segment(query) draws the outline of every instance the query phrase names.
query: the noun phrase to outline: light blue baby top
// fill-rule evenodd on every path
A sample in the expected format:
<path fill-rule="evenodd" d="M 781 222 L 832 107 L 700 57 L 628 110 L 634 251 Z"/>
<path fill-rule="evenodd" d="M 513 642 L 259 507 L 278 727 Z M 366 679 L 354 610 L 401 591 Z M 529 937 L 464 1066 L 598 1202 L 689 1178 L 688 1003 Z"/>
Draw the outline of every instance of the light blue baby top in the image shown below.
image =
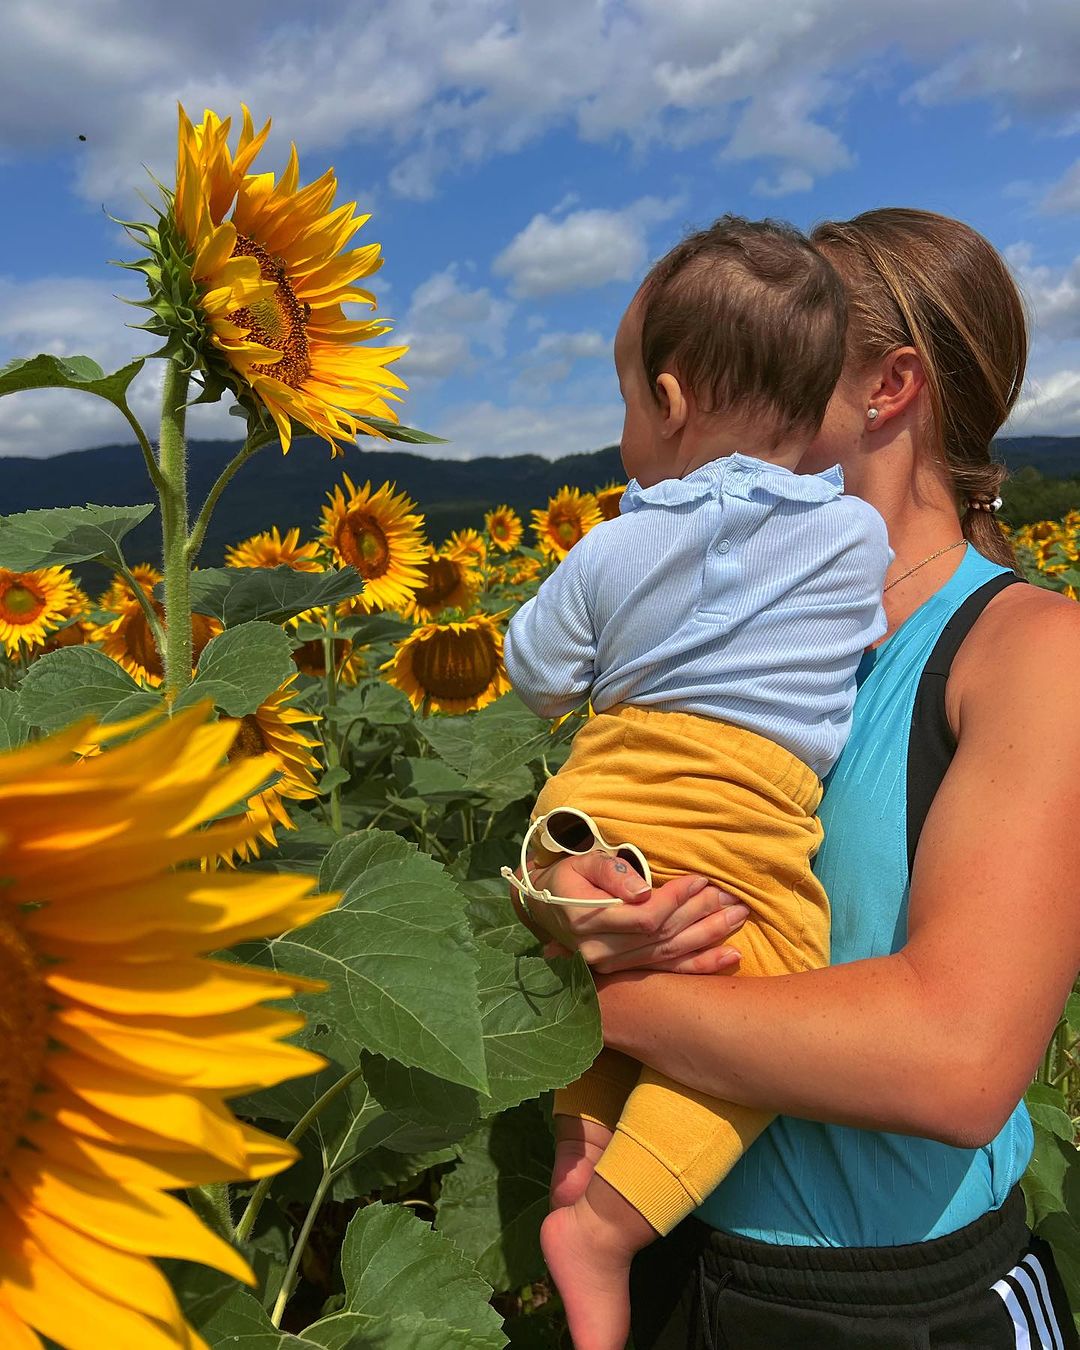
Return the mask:
<path fill-rule="evenodd" d="M 886 527 L 877 511 L 859 498 L 844 495 L 840 468 L 805 476 L 747 455 L 735 454 L 649 488 L 630 482 L 618 518 L 595 527 L 581 539 L 509 625 L 505 646 L 506 667 L 516 692 L 539 716 L 556 717 L 573 710 L 589 695 L 597 712 L 628 703 L 726 720 L 774 740 L 823 776 L 837 759 L 849 731 L 858 665 L 864 650 L 886 631 L 880 594 L 890 557 Z"/>
<path fill-rule="evenodd" d="M 1032 1126 L 1022 1102 L 994 1140 L 984 1148 L 964 1149 L 929 1140 L 779 1116 L 753 1144 L 724 1181 L 694 1213 L 719 1229 L 776 1244 L 844 1247 L 904 1245 L 949 1234 L 999 1207 L 1025 1170 L 1032 1152 Z M 1005 569 L 985 559 L 969 546 L 955 575 L 864 661 L 851 736 L 827 784 L 820 814 L 825 836 L 813 868 L 831 898 L 831 959 L 834 964 L 887 955 L 903 947 L 907 939 L 908 871 L 907 840 L 907 757 L 914 702 L 922 671 L 945 625 L 970 594 Z"/>

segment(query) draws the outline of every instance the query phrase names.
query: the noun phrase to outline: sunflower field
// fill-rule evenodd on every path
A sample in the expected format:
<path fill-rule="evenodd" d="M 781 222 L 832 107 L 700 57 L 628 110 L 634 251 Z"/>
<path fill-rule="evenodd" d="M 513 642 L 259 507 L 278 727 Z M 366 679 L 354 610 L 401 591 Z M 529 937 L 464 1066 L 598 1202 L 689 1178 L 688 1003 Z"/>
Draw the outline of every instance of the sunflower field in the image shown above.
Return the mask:
<path fill-rule="evenodd" d="M 622 485 L 560 491 L 526 520 L 494 505 L 479 528 L 431 539 L 415 503 L 391 483 L 356 483 L 344 471 L 316 520 L 233 542 L 221 567 L 198 565 L 208 524 L 235 474 L 313 431 L 335 456 L 359 434 L 417 444 L 436 439 L 399 423 L 395 408 L 405 387 L 390 367 L 405 349 L 375 344 L 389 326 L 347 316 L 344 305 L 376 308 L 365 282 L 380 266 L 379 245 L 351 246 L 366 217 L 338 204 L 333 172 L 302 186 L 295 147 L 281 178 L 253 169 L 267 135 L 244 110 L 239 132 L 210 112 L 196 125 L 180 110 L 176 178 L 151 222 L 122 222 L 143 253 L 126 266 L 146 280 L 145 328 L 161 340 L 161 424 L 153 441 L 127 403 L 141 360 L 108 374 L 89 357 L 31 356 L 0 369 L 0 396 L 50 386 L 105 398 L 130 425 L 146 475 L 145 499 L 128 507 L 77 506 L 0 518 L 0 1002 L 10 1064 L 0 1084 L 0 1343 L 8 1350 L 203 1350 L 207 1347 L 425 1350 L 565 1347 L 568 1336 L 538 1245 L 551 1167 L 550 1090 L 578 1078 L 602 1047 L 595 991 L 581 959 L 546 958 L 513 913 L 498 868 L 514 859 L 538 788 L 566 757 L 578 715 L 553 725 L 531 714 L 510 691 L 502 655 L 505 621 L 582 535 L 618 513 Z M 1027 1186 L 1031 1217 L 1080 1272 L 1080 1243 L 1066 1201 L 1077 1192 L 1073 1127 L 1080 1111 L 1080 999 L 1072 999 L 1030 1098 L 1040 1143 Z M 185 407 L 228 395 L 247 433 L 203 503 L 187 499 Z M 1080 595 L 1080 518 L 1020 530 L 1015 541 L 1034 580 Z M 125 536 L 155 511 L 163 532 L 160 565 L 126 556 Z M 112 581 L 92 598 L 79 583 L 87 563 L 105 564 Z"/>

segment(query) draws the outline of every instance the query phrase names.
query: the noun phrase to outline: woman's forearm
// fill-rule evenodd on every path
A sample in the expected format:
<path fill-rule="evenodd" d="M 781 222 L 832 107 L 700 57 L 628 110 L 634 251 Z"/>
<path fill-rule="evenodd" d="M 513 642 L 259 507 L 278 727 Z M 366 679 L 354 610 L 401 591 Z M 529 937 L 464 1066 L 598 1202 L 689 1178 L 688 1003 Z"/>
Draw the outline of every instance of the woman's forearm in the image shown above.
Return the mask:
<path fill-rule="evenodd" d="M 764 1110 L 862 1128 L 922 1135 L 960 1146 L 978 1147 L 994 1135 L 1011 1107 L 1008 1088 L 989 1100 L 987 1084 L 1001 1078 L 980 1050 L 987 1038 L 956 1023 L 956 1008 L 937 1006 L 916 966 L 903 953 L 795 975 L 748 978 L 672 975 L 632 971 L 597 978 L 606 1044 L 701 1092 Z"/>

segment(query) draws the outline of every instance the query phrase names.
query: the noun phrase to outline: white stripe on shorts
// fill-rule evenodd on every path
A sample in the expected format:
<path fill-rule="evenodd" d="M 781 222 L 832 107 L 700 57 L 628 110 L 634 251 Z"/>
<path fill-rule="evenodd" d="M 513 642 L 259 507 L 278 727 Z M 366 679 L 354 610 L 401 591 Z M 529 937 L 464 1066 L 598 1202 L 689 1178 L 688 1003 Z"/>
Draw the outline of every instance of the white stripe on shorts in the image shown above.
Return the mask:
<path fill-rule="evenodd" d="M 1037 1256 L 1029 1252 L 1021 1263 L 1021 1267 L 1030 1270 L 1038 1286 L 1052 1338 L 1053 1350 L 1064 1350 L 1064 1342 L 1053 1304 L 1045 1272 Z M 1036 1306 L 1033 1299 L 1033 1307 Z"/>
<path fill-rule="evenodd" d="M 1037 1258 L 1029 1252 L 1020 1265 L 1009 1271 L 1007 1276 L 996 1282 L 991 1288 L 1002 1300 L 1013 1324 L 1016 1350 L 1063 1350 L 1063 1341 L 1054 1311 L 1045 1274 Z M 1039 1338 L 1037 1346 L 1032 1345 L 1027 1310 L 1031 1315 Z M 1010 1279 L 1015 1281 L 1021 1293 L 1009 1283 Z M 1047 1310 L 1044 1317 L 1043 1304 Z"/>

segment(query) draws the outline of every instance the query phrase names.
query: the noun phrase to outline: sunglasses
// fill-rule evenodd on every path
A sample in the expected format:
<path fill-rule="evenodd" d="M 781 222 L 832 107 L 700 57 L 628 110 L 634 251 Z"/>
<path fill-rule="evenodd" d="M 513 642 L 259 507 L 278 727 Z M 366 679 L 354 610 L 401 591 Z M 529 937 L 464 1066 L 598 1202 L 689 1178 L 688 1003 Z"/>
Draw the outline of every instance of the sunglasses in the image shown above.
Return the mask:
<path fill-rule="evenodd" d="M 636 846 L 628 843 L 612 846 L 605 840 L 595 822 L 588 814 L 574 807 L 560 807 L 536 818 L 531 824 L 523 839 L 520 862 L 521 880 L 507 867 L 500 868 L 501 875 L 510 881 L 527 898 L 560 905 L 596 907 L 624 903 L 617 898 L 591 899 L 557 897 L 545 888 L 536 888 L 528 868 L 530 849 L 550 855 L 583 856 L 596 850 L 612 855 L 638 872 L 648 885 L 652 885 L 651 869 L 644 855 Z"/>

